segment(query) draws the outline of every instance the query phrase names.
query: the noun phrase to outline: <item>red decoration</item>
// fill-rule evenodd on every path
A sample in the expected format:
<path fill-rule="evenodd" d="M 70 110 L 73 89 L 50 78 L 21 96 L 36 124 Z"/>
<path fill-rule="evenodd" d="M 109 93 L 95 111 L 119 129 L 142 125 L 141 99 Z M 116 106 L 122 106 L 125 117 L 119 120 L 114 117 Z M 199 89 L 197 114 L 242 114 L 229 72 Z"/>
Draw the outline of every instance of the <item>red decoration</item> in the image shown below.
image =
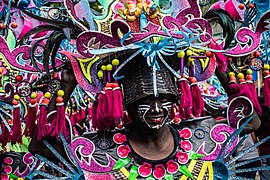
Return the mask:
<path fill-rule="evenodd" d="M 180 152 L 180 150 L 176 155 L 177 158 L 179 163 L 182 164 L 186 164 L 188 162 L 189 158 L 188 154 L 184 152 Z"/>
<path fill-rule="evenodd" d="M 126 141 L 126 135 L 124 135 L 120 133 L 116 133 L 113 137 L 113 141 L 117 144 L 121 144 Z"/>
<path fill-rule="evenodd" d="M 245 5 L 241 3 L 240 5 L 239 3 L 239 9 L 243 10 L 245 7 Z"/>
<path fill-rule="evenodd" d="M 179 132 L 180 138 L 189 139 L 191 138 L 192 134 L 191 130 L 187 128 L 184 128 Z"/>
<path fill-rule="evenodd" d="M 17 28 L 18 26 L 16 22 L 12 22 L 11 25 L 12 28 Z"/>

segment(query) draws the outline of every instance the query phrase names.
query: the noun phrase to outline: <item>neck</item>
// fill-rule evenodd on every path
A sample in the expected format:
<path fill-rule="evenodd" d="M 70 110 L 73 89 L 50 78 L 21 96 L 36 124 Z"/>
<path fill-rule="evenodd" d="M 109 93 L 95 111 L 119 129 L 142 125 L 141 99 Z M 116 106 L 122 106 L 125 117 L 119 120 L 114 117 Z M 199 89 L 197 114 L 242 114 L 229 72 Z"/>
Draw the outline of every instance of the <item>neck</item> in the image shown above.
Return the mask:
<path fill-rule="evenodd" d="M 171 154 L 174 149 L 174 139 L 170 129 L 166 124 L 162 128 L 158 129 L 152 129 L 144 127 L 136 126 L 131 129 L 129 136 L 129 140 L 130 144 L 135 152 L 146 159 L 153 160 L 159 160 L 163 159 L 167 157 Z"/>
<path fill-rule="evenodd" d="M 131 130 L 130 131 L 130 138 L 134 140 L 139 141 L 146 144 L 153 143 L 157 144 L 159 142 L 164 141 L 164 138 L 168 138 L 171 134 L 170 129 L 167 125 L 164 125 L 162 128 L 158 129 L 151 129 L 147 127 L 136 126 Z"/>

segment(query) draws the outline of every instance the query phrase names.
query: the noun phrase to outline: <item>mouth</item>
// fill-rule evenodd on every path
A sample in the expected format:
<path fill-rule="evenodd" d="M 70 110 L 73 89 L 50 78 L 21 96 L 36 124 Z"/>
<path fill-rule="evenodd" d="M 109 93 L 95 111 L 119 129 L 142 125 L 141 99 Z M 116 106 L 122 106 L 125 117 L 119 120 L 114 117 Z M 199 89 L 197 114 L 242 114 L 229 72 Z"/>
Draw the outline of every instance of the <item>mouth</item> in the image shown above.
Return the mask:
<path fill-rule="evenodd" d="M 152 118 L 147 118 L 148 121 L 156 124 L 159 123 L 161 123 L 162 122 L 164 118 L 162 117 L 150 117 Z"/>

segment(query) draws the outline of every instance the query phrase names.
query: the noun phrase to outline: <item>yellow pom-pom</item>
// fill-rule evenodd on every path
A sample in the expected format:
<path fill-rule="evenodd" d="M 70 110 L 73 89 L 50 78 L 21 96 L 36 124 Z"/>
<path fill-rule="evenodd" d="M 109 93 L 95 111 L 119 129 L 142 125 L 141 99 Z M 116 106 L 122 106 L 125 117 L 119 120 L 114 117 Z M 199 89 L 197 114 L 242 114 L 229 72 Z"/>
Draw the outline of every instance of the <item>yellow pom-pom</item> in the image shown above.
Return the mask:
<path fill-rule="evenodd" d="M 183 51 L 177 53 L 178 58 L 183 58 L 185 56 L 185 52 Z"/>
<path fill-rule="evenodd" d="M 14 94 L 14 99 L 17 100 L 21 99 L 20 98 L 20 96 L 16 94 L 15 96 Z"/>
<path fill-rule="evenodd" d="M 113 67 L 111 64 L 108 64 L 106 68 L 107 68 L 107 71 L 111 71 Z"/>
<path fill-rule="evenodd" d="M 251 69 L 248 69 L 247 72 L 247 74 L 251 75 L 253 72 Z"/>
<path fill-rule="evenodd" d="M 64 91 L 62 90 L 58 90 L 57 95 L 58 96 L 63 97 L 64 95 Z"/>
<path fill-rule="evenodd" d="M 37 94 L 34 92 L 32 92 L 30 96 L 31 99 L 33 99 L 37 98 Z"/>
<path fill-rule="evenodd" d="M 188 62 L 193 62 L 194 60 L 194 58 L 190 57 L 188 58 Z"/>
<path fill-rule="evenodd" d="M 112 62 L 113 67 L 114 66 L 118 66 L 119 64 L 119 60 L 117 59 L 113 59 Z"/>
<path fill-rule="evenodd" d="M 51 93 L 50 92 L 46 92 L 44 95 L 45 98 L 50 98 L 51 97 Z"/>
<path fill-rule="evenodd" d="M 193 54 L 192 50 L 187 50 L 186 53 L 187 56 L 192 56 Z"/>
<path fill-rule="evenodd" d="M 239 73 L 237 76 L 238 79 L 244 79 L 244 74 L 243 73 Z"/>
<path fill-rule="evenodd" d="M 3 71 L 3 70 L 0 66 L 0 73 L 4 72 Z"/>
<path fill-rule="evenodd" d="M 107 70 L 107 66 L 106 65 L 102 65 L 101 68 L 104 72 L 105 71 Z"/>
<path fill-rule="evenodd" d="M 98 75 L 99 80 L 100 79 L 103 79 L 103 75 L 104 77 L 103 72 L 102 70 L 99 70 L 97 75 Z"/>
<path fill-rule="evenodd" d="M 235 76 L 235 73 L 234 72 L 230 72 L 229 75 L 229 77 L 231 77 Z"/>
<path fill-rule="evenodd" d="M 269 64 L 265 64 L 264 66 L 264 70 L 269 70 Z"/>

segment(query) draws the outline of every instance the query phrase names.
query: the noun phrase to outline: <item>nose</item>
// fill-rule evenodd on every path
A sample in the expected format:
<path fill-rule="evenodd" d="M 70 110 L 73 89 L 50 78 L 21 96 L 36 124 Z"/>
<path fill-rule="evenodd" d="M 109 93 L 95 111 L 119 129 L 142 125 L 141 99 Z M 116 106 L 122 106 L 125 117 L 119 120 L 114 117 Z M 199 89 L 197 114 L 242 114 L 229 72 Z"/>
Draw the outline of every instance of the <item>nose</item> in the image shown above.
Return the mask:
<path fill-rule="evenodd" d="M 155 100 L 151 106 L 150 108 L 152 108 L 150 110 L 151 114 L 158 114 L 163 113 L 163 108 L 162 104 L 159 100 Z"/>

